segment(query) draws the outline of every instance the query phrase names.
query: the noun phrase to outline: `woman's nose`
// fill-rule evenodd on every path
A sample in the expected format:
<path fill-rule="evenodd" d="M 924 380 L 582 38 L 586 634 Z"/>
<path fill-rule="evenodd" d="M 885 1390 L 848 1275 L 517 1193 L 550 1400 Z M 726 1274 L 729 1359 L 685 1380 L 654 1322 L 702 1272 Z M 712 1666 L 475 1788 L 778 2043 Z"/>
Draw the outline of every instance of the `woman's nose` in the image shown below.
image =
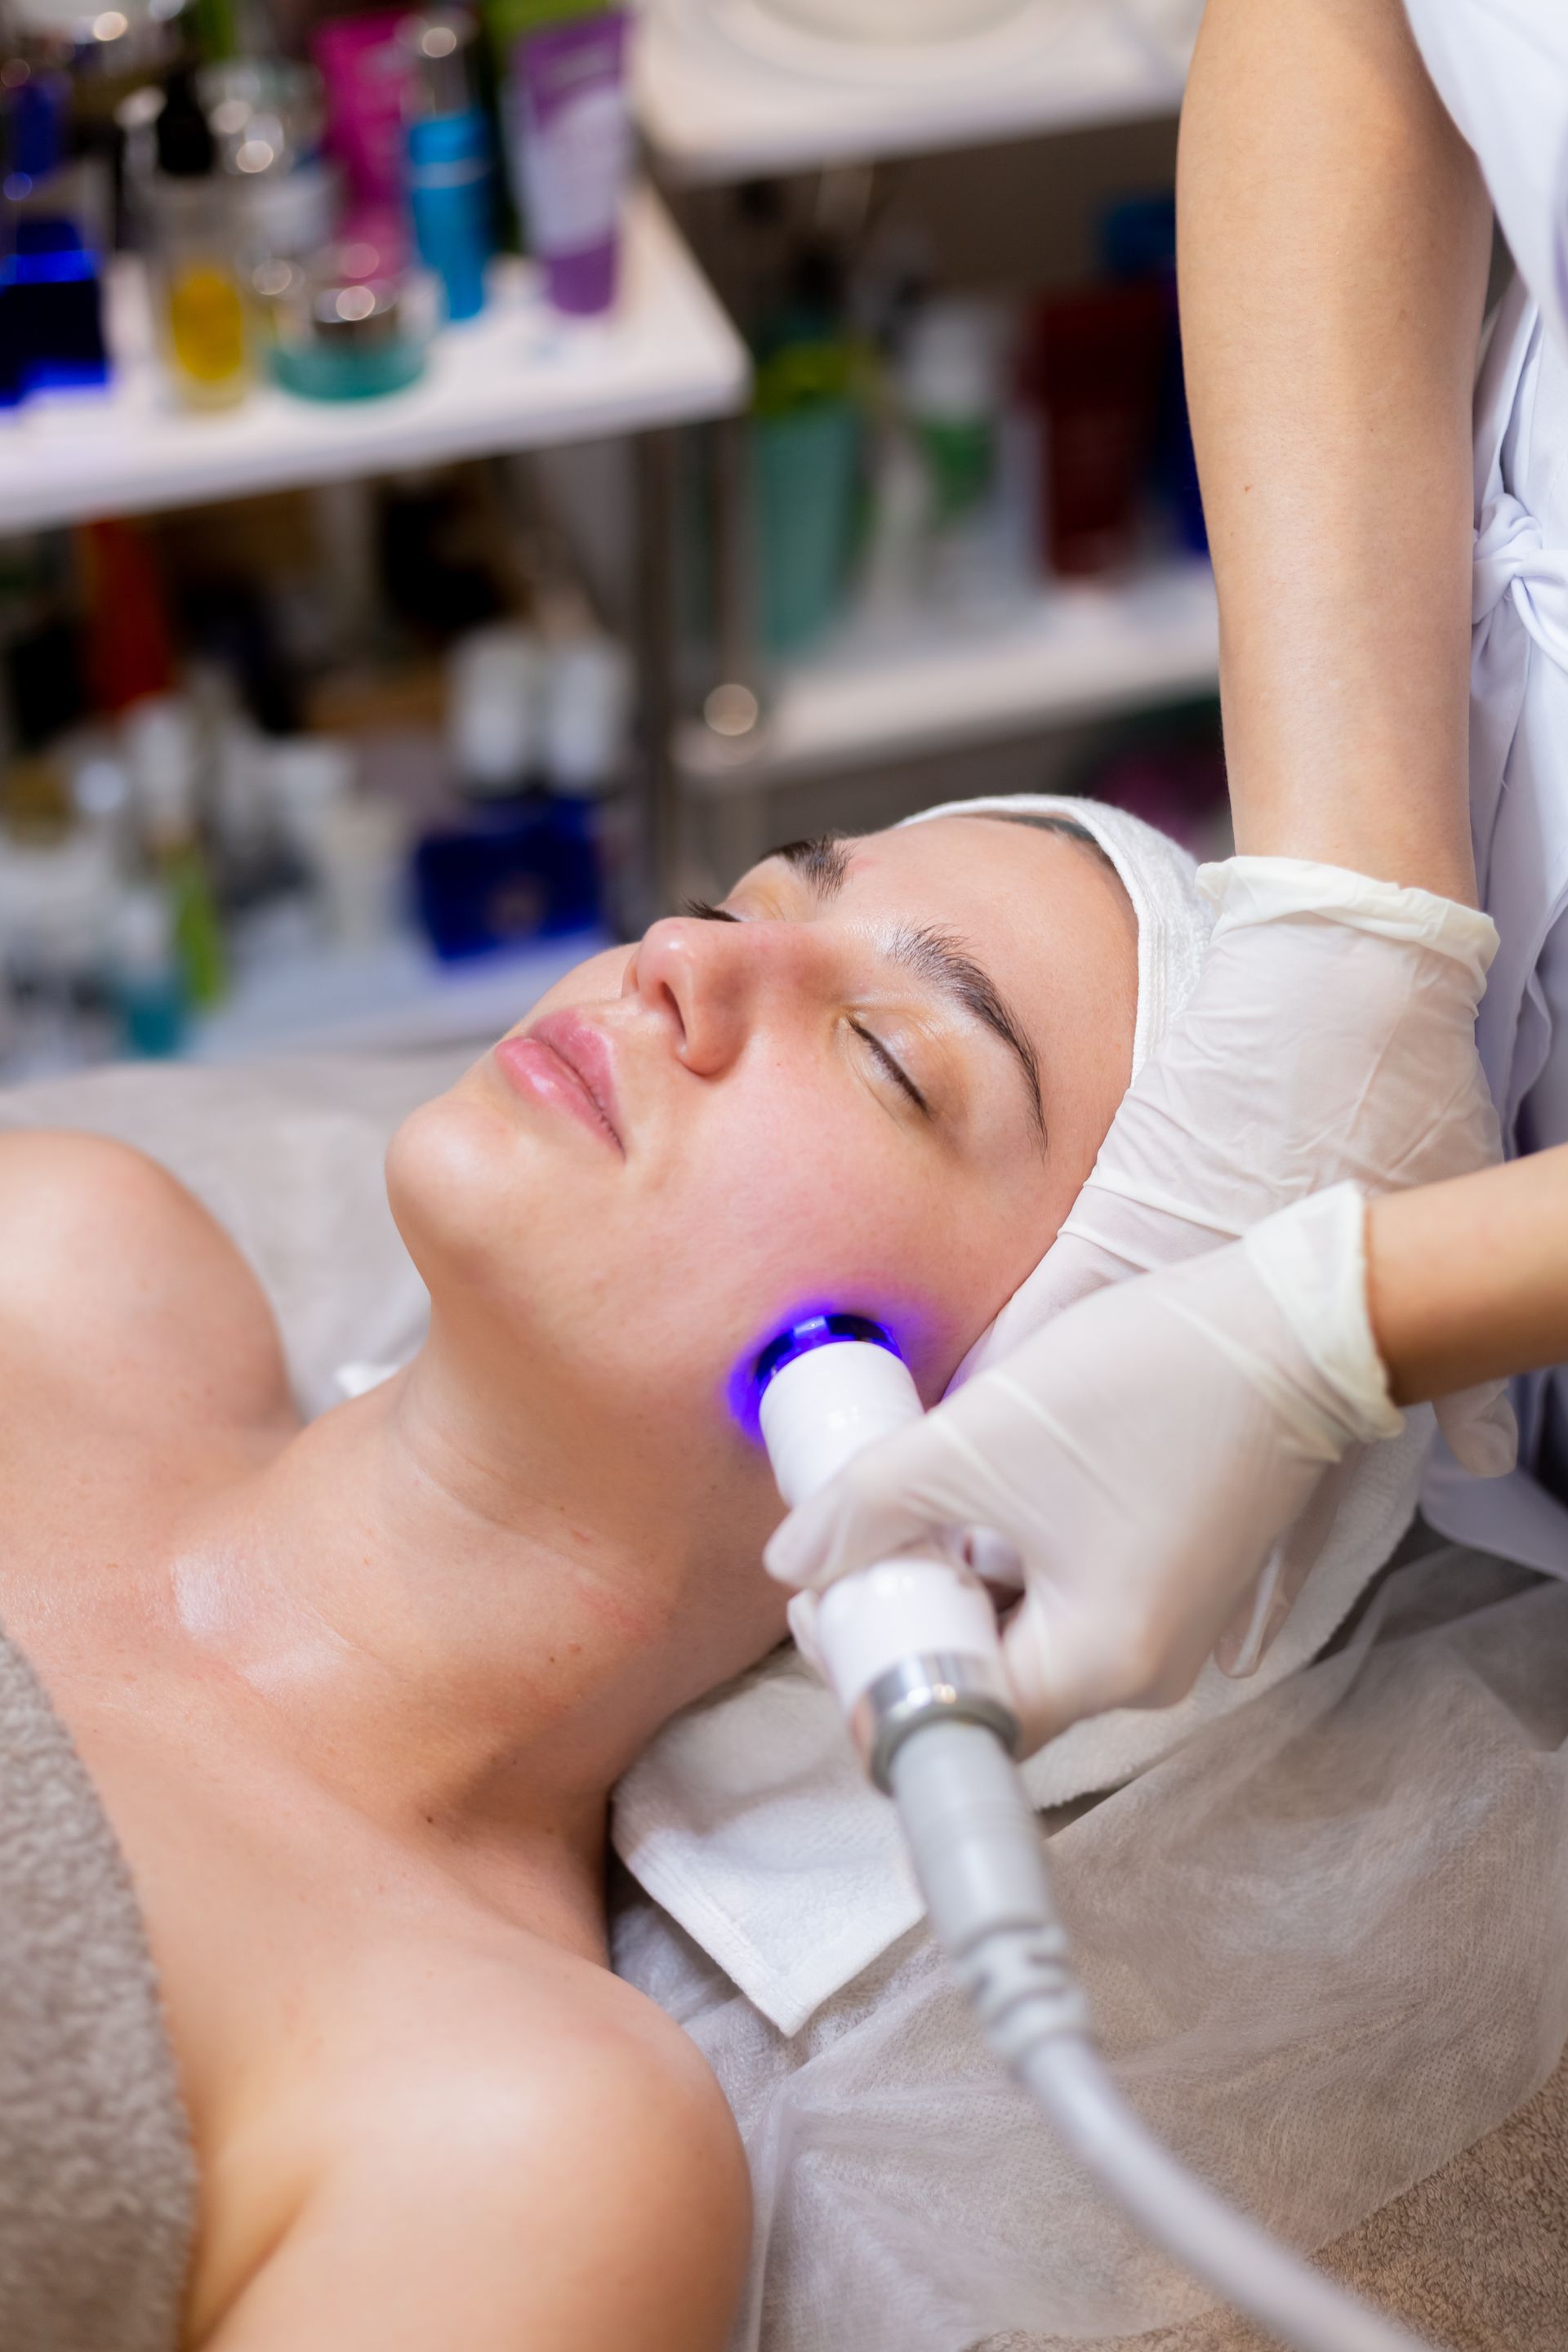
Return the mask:
<path fill-rule="evenodd" d="M 773 961 L 762 934 L 778 927 L 759 923 L 733 924 L 690 918 L 667 918 L 653 923 L 636 949 L 624 980 L 623 993 L 635 993 L 670 1026 L 678 1057 L 698 1076 L 717 1076 L 736 1058 L 757 1020 Z"/>

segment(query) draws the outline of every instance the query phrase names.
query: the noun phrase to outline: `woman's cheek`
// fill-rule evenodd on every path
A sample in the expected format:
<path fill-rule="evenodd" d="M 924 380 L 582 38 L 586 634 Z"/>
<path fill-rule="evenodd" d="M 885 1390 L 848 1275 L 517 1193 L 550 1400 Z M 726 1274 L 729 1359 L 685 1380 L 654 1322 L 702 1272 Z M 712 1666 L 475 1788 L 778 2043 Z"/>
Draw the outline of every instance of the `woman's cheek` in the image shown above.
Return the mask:
<path fill-rule="evenodd" d="M 616 1002 L 623 992 L 626 972 L 636 950 L 629 945 L 605 950 L 573 968 L 543 995 L 514 1026 L 531 1025 L 549 1011 L 567 1006 L 576 1007 Z"/>

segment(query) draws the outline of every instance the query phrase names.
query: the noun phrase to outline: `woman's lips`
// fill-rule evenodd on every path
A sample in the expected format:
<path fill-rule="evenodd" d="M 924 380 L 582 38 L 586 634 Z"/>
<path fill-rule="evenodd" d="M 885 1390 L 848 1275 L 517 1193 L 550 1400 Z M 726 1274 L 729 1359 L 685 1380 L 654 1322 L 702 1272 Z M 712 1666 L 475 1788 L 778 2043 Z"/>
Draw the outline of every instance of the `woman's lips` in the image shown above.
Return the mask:
<path fill-rule="evenodd" d="M 565 1111 L 604 1140 L 622 1150 L 612 1057 L 606 1043 L 599 1032 L 568 1011 L 545 1015 L 530 1032 L 503 1039 L 494 1050 L 497 1065 L 511 1087 L 524 1097 Z"/>

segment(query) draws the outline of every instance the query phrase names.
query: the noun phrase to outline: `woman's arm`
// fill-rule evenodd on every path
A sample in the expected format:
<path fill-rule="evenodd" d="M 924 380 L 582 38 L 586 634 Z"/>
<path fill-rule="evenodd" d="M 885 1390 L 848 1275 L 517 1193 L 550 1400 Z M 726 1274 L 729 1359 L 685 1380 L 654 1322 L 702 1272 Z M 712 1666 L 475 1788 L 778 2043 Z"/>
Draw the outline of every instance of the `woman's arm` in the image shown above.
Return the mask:
<path fill-rule="evenodd" d="M 1568 1360 L 1568 1146 L 1507 1165 L 1435 1186 L 1380 1197 L 1369 1207 L 1366 1232 L 1368 1300 L 1373 1329 L 1397 1403 L 1426 1400 L 1519 1371 Z"/>
<path fill-rule="evenodd" d="M 1209 0 L 1184 105 L 1178 184 L 1183 337 L 1192 418 L 1219 593 L 1225 734 L 1238 847 L 1246 853 L 1312 858 L 1464 899 L 1473 895 L 1467 788 L 1472 380 L 1489 262 L 1490 212 L 1477 164 L 1432 89 L 1397 0 Z"/>

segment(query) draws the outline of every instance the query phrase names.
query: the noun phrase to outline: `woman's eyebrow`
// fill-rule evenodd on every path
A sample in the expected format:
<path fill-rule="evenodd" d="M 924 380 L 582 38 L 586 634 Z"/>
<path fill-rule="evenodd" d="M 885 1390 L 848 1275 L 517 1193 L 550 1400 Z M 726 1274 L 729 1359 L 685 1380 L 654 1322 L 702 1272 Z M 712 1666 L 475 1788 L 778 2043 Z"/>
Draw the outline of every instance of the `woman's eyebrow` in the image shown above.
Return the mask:
<path fill-rule="evenodd" d="M 883 951 L 990 1030 L 1013 1055 L 1024 1080 L 1032 1123 L 1044 1150 L 1047 1145 L 1037 1058 L 1024 1029 L 983 967 L 953 938 L 931 926 L 897 932 Z M 825 834 L 784 844 L 766 854 L 787 864 L 804 880 L 820 904 L 829 903 L 843 889 L 852 862 L 849 842 L 837 835 Z"/>
<path fill-rule="evenodd" d="M 1013 1055 L 1025 1082 L 1031 1118 L 1043 1150 L 1047 1145 L 1037 1057 L 1030 1041 L 988 974 L 963 947 L 950 936 L 930 926 L 900 930 L 889 941 L 884 952 L 988 1028 Z"/>
<path fill-rule="evenodd" d="M 761 863 L 775 858 L 787 864 L 822 904 L 829 903 L 842 890 L 849 871 L 851 854 L 847 840 L 831 834 L 794 840 L 768 851 Z"/>

